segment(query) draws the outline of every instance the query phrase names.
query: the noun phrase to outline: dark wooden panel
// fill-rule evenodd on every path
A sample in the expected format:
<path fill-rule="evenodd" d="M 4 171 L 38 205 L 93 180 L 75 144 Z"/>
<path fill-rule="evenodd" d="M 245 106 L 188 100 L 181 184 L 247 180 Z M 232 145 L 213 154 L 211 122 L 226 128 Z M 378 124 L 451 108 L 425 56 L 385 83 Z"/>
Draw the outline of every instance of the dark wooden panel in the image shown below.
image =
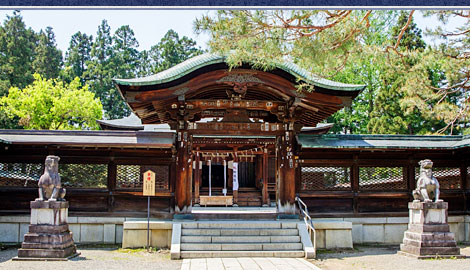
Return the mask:
<path fill-rule="evenodd" d="M 108 196 L 106 195 L 97 196 L 87 195 L 81 195 L 79 196 L 69 196 L 65 198 L 69 201 L 69 212 L 108 212 Z"/>
<path fill-rule="evenodd" d="M 320 198 L 300 197 L 306 204 L 311 215 L 315 215 L 319 213 L 333 213 L 338 212 L 342 213 L 353 212 L 353 200 L 350 198 Z"/>
<path fill-rule="evenodd" d="M 367 212 L 384 212 L 382 213 L 391 212 L 404 212 L 408 211 L 408 204 L 409 200 L 404 198 L 396 198 L 390 197 L 378 198 L 362 197 L 358 197 L 357 200 L 357 204 L 358 212 L 364 213 Z"/>
<path fill-rule="evenodd" d="M 147 196 L 114 196 L 114 212 L 135 212 L 146 213 L 147 209 Z M 167 198 L 151 197 L 151 201 L 150 208 L 151 213 L 157 214 L 161 212 L 165 212 L 170 213 L 170 199 L 172 198 Z"/>

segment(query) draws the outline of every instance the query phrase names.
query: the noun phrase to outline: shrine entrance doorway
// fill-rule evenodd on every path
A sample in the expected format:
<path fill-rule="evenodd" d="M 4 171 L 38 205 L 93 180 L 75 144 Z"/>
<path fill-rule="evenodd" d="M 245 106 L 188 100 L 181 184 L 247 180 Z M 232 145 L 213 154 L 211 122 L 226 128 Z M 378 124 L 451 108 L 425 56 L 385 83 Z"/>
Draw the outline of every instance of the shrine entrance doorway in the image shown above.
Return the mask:
<path fill-rule="evenodd" d="M 265 138 L 254 138 L 260 136 L 246 136 L 234 138 L 230 136 L 216 136 L 193 135 L 191 138 L 193 143 L 192 152 L 192 157 L 194 161 L 192 172 L 192 191 L 193 205 L 206 205 L 201 202 L 201 197 L 205 201 L 205 196 L 232 196 L 233 200 L 233 205 L 240 206 L 253 206 L 258 207 L 270 205 L 271 200 L 275 203 L 275 188 L 276 184 L 275 173 L 276 169 L 275 164 L 275 137 L 261 136 Z"/>

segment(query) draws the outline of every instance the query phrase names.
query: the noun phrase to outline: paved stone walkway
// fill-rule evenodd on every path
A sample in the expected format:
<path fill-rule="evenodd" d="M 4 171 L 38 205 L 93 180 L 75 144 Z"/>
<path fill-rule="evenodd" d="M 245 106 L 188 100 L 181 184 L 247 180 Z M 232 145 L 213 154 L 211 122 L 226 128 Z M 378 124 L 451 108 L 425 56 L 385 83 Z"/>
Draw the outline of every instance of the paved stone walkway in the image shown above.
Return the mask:
<path fill-rule="evenodd" d="M 244 258 L 214 258 L 192 259 L 184 259 L 180 270 L 261 270 L 312 270 L 310 269 L 320 270 L 321 269 L 302 258 L 273 258 L 251 257 Z"/>

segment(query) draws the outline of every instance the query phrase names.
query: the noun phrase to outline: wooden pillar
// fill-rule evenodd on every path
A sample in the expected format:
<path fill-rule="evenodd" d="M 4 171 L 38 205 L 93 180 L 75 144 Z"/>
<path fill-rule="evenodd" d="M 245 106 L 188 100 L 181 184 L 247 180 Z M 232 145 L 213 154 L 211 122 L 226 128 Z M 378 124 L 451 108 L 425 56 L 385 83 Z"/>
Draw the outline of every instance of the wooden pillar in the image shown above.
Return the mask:
<path fill-rule="evenodd" d="M 199 205 L 200 201 L 200 188 L 201 172 L 200 155 L 199 151 L 200 149 L 198 146 L 196 150 L 197 151 L 195 157 L 195 164 L 193 169 L 194 171 L 194 175 L 195 195 L 195 204 Z"/>
<path fill-rule="evenodd" d="M 291 218 L 296 215 L 295 194 L 295 168 L 294 145 L 294 139 L 295 133 L 293 129 L 293 122 L 285 124 L 285 134 L 282 136 L 278 136 L 277 144 L 278 150 L 278 160 L 280 165 L 278 178 L 277 206 L 277 210 L 279 218 Z"/>
<path fill-rule="evenodd" d="M 183 129 L 177 130 L 177 148 L 176 171 L 176 179 L 175 196 L 176 198 L 175 213 L 182 215 L 191 213 L 191 182 L 189 160 L 189 136 L 187 130 Z"/>
<path fill-rule="evenodd" d="M 263 177 L 262 175 L 263 167 L 263 163 L 262 156 L 261 156 L 257 154 L 255 160 L 255 176 L 256 182 L 255 184 L 258 189 L 262 189 L 262 183 L 260 183 L 260 181 Z"/>
<path fill-rule="evenodd" d="M 358 200 L 359 200 L 358 196 L 359 190 L 359 173 L 358 158 L 358 154 L 354 154 L 353 157 L 353 163 L 351 167 L 351 183 L 353 194 L 353 207 L 352 211 L 355 213 L 359 213 L 359 204 Z"/>
<path fill-rule="evenodd" d="M 108 176 L 107 180 L 108 196 L 108 212 L 113 212 L 114 206 L 114 191 L 116 187 L 117 166 L 115 162 L 113 161 L 114 157 L 115 156 L 113 156 L 111 161 L 109 161 L 108 166 Z"/>
<path fill-rule="evenodd" d="M 263 206 L 267 206 L 269 205 L 268 186 L 268 150 L 266 146 L 263 151 L 262 160 L 262 177 L 263 181 L 262 190 L 262 202 Z"/>

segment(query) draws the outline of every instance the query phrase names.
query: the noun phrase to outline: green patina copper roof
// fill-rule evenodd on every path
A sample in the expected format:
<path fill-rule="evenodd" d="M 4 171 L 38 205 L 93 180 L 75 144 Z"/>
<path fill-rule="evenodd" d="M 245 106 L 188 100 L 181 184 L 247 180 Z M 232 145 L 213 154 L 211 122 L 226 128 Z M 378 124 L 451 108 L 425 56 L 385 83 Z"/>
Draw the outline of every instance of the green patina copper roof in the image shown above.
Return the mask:
<path fill-rule="evenodd" d="M 113 79 L 118 85 L 141 86 L 167 83 L 180 78 L 198 69 L 214 64 L 225 63 L 226 57 L 214 54 L 206 53 L 187 60 L 171 68 L 153 75 L 145 77 L 132 79 Z M 327 89 L 345 91 L 356 91 L 361 90 L 366 86 L 364 85 L 347 84 L 333 81 L 319 77 L 292 63 L 285 62 L 274 65 L 278 68 L 306 82 L 315 86 L 322 87 Z"/>
<path fill-rule="evenodd" d="M 337 148 L 360 149 L 458 149 L 470 146 L 470 135 L 462 136 L 428 136 L 406 135 L 335 135 L 331 134 L 321 135 L 316 135 L 298 134 L 298 140 L 303 148 Z"/>

